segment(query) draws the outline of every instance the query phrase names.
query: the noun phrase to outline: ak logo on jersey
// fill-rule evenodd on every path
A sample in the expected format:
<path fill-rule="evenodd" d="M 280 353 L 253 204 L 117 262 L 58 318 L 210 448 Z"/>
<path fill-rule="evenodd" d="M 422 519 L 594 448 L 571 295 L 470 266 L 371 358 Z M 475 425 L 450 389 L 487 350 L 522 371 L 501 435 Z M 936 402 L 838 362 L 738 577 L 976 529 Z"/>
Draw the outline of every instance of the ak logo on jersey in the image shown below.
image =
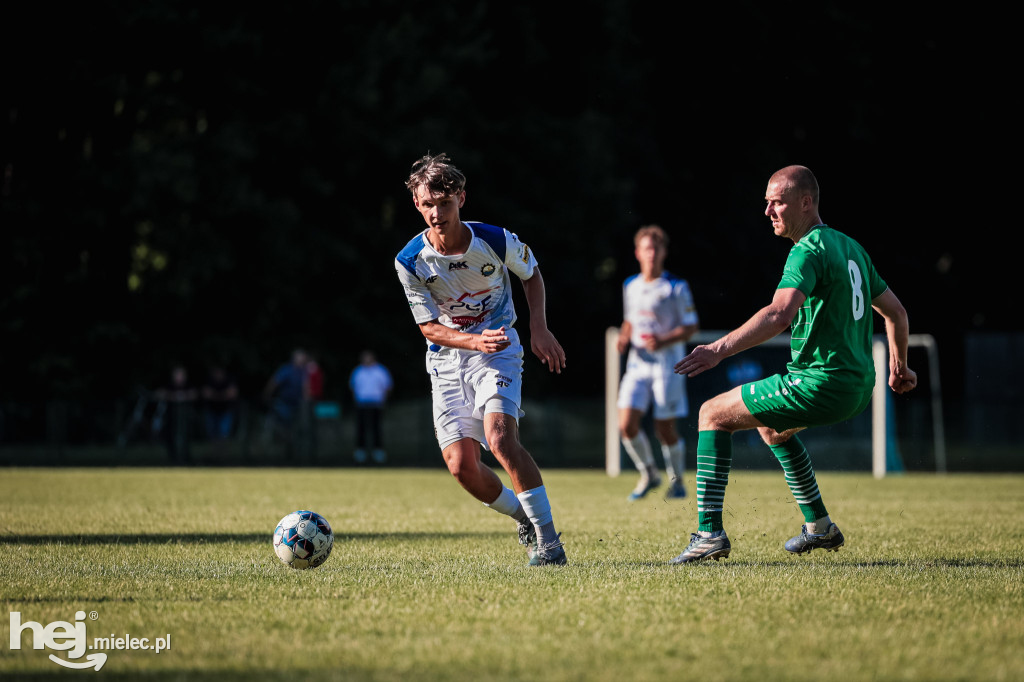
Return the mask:
<path fill-rule="evenodd" d="M 450 263 L 448 268 L 449 272 L 455 270 L 459 270 L 468 269 L 468 265 L 466 261 L 459 261 Z"/>
<path fill-rule="evenodd" d="M 425 281 L 426 284 L 431 284 L 437 280 L 438 276 L 439 275 L 433 274 L 428 277 Z"/>
<path fill-rule="evenodd" d="M 485 277 L 489 277 L 496 271 L 496 267 L 493 263 L 488 263 L 481 267 L 481 274 Z"/>

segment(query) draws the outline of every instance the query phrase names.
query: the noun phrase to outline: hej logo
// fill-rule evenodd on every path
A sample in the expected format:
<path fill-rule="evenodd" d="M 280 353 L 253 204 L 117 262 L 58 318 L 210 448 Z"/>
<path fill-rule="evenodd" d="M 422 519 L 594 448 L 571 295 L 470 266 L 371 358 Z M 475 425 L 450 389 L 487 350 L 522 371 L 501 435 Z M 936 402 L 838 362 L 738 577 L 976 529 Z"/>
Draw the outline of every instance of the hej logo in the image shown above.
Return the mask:
<path fill-rule="evenodd" d="M 87 654 L 84 661 L 76 661 L 89 649 L 150 650 L 159 653 L 170 649 L 170 634 L 155 639 L 151 645 L 149 638 L 138 638 L 127 635 L 119 637 L 112 634 L 108 637 L 96 637 L 92 645 L 88 644 L 85 620 L 87 614 L 83 611 L 76 611 L 75 622 L 55 621 L 45 626 L 38 622 L 30 621 L 22 622 L 21 612 L 10 612 L 10 629 L 9 644 L 11 650 L 21 650 L 24 632 L 29 631 L 33 649 L 50 649 L 56 651 L 67 651 L 68 661 L 50 653 L 49 659 L 64 667 L 80 669 L 93 668 L 98 672 L 107 660 L 107 654 L 102 652 Z M 94 620 L 98 617 L 95 611 L 88 616 Z"/>

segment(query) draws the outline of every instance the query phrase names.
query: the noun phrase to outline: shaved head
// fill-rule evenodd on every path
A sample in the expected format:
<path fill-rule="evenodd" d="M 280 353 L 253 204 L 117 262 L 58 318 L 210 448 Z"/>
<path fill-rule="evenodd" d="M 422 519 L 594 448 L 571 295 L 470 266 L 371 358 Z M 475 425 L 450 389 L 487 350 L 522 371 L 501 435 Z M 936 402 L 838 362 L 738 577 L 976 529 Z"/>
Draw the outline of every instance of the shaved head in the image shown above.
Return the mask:
<path fill-rule="evenodd" d="M 776 171 L 769 180 L 769 185 L 777 183 L 778 188 L 787 194 L 794 191 L 801 195 L 810 195 L 813 205 L 817 207 L 819 200 L 819 188 L 817 180 L 808 167 L 797 165 L 791 165 Z"/>

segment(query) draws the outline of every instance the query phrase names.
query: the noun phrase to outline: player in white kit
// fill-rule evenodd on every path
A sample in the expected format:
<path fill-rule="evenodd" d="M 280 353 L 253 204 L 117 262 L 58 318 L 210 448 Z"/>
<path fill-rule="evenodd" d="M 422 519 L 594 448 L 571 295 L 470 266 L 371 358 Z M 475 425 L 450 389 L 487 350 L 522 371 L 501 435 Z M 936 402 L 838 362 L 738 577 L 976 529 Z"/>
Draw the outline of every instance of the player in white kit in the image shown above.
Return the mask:
<path fill-rule="evenodd" d="M 555 528 L 542 476 L 532 456 L 519 442 L 518 421 L 521 416 L 521 380 L 524 352 L 516 330 L 509 270 L 522 280 L 530 316 L 530 348 L 551 370 L 560 374 L 565 367 L 565 353 L 546 325 L 544 282 L 532 250 L 508 230 L 483 223 L 462 221 L 459 214 L 466 197 L 464 176 L 443 153 L 418 159 L 406 183 L 415 205 L 429 227 L 408 243 L 396 258 L 396 269 L 414 318 L 427 342 L 426 369 L 431 376 L 435 433 L 448 469 L 464 489 L 488 506 L 517 520 L 520 542 L 526 545 L 531 565 L 565 565 L 567 556 Z M 480 445 L 489 449 L 511 478 L 513 489 L 506 488 L 495 472 L 481 462 Z"/>
<path fill-rule="evenodd" d="M 667 254 L 668 236 L 660 226 L 650 225 L 641 228 L 634 237 L 635 253 L 641 272 L 627 279 L 623 288 L 624 318 L 617 344 L 619 353 L 629 351 L 626 370 L 621 380 L 618 399 L 620 436 L 624 447 L 640 473 L 640 480 L 629 498 L 636 501 L 661 484 L 661 478 L 648 437 L 641 427 L 642 418 L 653 402 L 653 420 L 670 483 L 665 498 L 681 498 L 686 496 L 683 480 L 686 442 L 677 433 L 676 418 L 688 416 L 688 403 L 683 378 L 672 369 L 685 355 L 685 343 L 698 329 L 698 318 L 688 283 L 664 271 L 664 262 Z"/>

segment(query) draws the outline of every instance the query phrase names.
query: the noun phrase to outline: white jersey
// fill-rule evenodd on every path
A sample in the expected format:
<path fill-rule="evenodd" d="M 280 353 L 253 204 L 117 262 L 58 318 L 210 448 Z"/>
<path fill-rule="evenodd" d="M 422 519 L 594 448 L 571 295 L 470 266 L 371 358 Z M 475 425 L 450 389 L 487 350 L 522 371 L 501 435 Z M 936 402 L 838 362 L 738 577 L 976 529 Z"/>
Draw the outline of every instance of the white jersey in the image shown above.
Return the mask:
<path fill-rule="evenodd" d="M 647 351 L 644 347 L 645 339 L 651 335 L 663 335 L 678 327 L 698 324 L 698 318 L 689 286 L 686 280 L 677 278 L 667 272 L 663 272 L 656 280 L 648 282 L 640 275 L 635 275 L 627 279 L 623 286 L 623 299 L 624 319 L 631 324 L 631 355 L 639 355 L 641 360 L 677 363 L 685 355 L 685 344 L 681 342 L 670 345 L 653 352 Z"/>
<path fill-rule="evenodd" d="M 652 352 L 644 347 L 645 338 L 653 334 L 665 334 L 679 326 L 697 325 L 698 320 L 688 283 L 663 271 L 661 277 L 649 282 L 639 275 L 635 275 L 626 280 L 623 287 L 624 319 L 631 324 L 631 348 L 628 355 L 626 370 L 621 380 L 617 404 L 620 409 L 632 409 L 646 412 L 653 401 L 653 417 L 658 421 L 689 415 L 684 376 L 674 373 L 674 365 L 685 356 L 685 343 L 681 341 Z"/>
<path fill-rule="evenodd" d="M 435 434 L 442 450 L 458 441 L 469 437 L 487 448 L 483 424 L 484 415 L 491 411 L 505 412 L 517 419 L 523 416 L 521 397 L 523 350 L 513 326 L 516 318 L 510 286 L 509 270 L 525 281 L 533 276 L 537 263 L 530 249 L 513 234 L 502 228 L 475 222 L 463 222 L 472 232 L 471 244 L 463 254 L 447 256 L 438 253 L 427 240 L 425 231 L 411 240 L 396 258 L 396 271 L 405 291 L 414 319 L 418 324 L 435 320 L 450 328 L 469 333 L 505 327 L 511 344 L 506 348 L 493 354 L 441 346 L 427 341 L 426 369 L 431 378 Z"/>
<path fill-rule="evenodd" d="M 463 254 L 443 256 L 432 247 L 426 237 L 426 230 L 412 239 L 398 255 L 395 262 L 398 276 L 405 290 L 410 309 L 417 324 L 435 320 L 450 328 L 469 333 L 480 333 L 484 330 L 504 327 L 510 331 L 516 320 L 510 283 L 509 270 L 524 280 L 532 278 L 537 262 L 532 251 L 512 233 L 502 228 L 478 222 L 463 222 L 472 232 L 471 244 Z"/>

